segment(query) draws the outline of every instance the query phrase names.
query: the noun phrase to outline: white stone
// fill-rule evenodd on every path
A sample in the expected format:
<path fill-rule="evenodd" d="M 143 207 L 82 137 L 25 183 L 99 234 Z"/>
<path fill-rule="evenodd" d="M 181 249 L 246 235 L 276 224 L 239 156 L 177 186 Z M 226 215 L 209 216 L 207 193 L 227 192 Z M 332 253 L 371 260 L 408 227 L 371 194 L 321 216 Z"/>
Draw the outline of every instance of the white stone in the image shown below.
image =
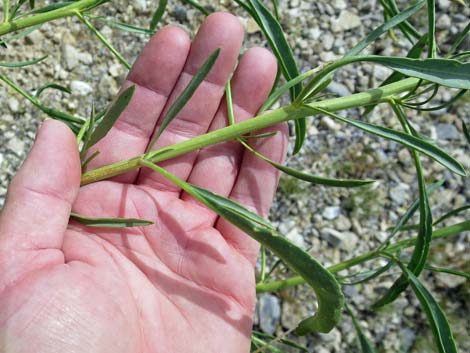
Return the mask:
<path fill-rule="evenodd" d="M 70 85 L 71 91 L 75 94 L 82 96 L 85 96 L 93 92 L 93 88 L 87 83 L 82 81 L 74 80 L 76 81 L 72 81 Z"/>
<path fill-rule="evenodd" d="M 19 111 L 19 101 L 14 97 L 10 97 L 7 102 L 8 106 L 11 111 L 16 113 L 17 112 Z"/>
<path fill-rule="evenodd" d="M 117 63 L 114 63 L 109 67 L 108 72 L 109 72 L 111 76 L 115 77 L 119 77 L 122 73 L 122 65 Z"/>
<path fill-rule="evenodd" d="M 294 227 L 287 233 L 286 238 L 296 245 L 301 248 L 306 248 L 305 243 L 302 235 L 301 235 L 296 227 Z"/>
<path fill-rule="evenodd" d="M 361 21 L 360 17 L 353 13 L 346 10 L 343 10 L 340 14 L 338 18 L 332 20 L 332 31 L 335 32 L 347 31 L 358 27 L 361 25 Z"/>
<path fill-rule="evenodd" d="M 340 215 L 341 211 L 340 207 L 336 206 L 328 206 L 330 207 L 326 207 L 322 213 L 323 218 L 327 219 L 328 220 L 332 220 L 336 218 Z"/>

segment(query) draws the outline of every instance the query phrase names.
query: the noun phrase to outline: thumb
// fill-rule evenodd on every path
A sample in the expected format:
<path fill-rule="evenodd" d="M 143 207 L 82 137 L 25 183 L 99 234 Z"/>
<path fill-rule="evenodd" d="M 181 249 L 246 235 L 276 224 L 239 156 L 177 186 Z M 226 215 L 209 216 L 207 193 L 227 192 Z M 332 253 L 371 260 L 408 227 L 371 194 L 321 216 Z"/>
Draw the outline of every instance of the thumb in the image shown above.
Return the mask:
<path fill-rule="evenodd" d="M 40 128 L 31 152 L 10 185 L 5 205 L 0 217 L 0 251 L 10 252 L 49 249 L 61 249 L 64 233 L 68 223 L 71 206 L 77 195 L 80 185 L 81 168 L 77 144 L 74 136 L 70 129 L 63 123 L 53 120 L 46 120 Z"/>

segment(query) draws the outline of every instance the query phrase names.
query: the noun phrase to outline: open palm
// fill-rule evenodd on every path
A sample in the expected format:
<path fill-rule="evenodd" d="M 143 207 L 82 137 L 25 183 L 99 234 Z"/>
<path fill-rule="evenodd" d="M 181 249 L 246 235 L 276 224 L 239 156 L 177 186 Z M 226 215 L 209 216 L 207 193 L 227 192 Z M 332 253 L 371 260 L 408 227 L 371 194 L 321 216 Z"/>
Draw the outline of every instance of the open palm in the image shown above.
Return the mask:
<path fill-rule="evenodd" d="M 236 228 L 203 206 L 158 174 L 145 170 L 129 173 L 79 189 L 80 163 L 74 136 L 62 123 L 46 121 L 40 131 L 33 150 L 11 185 L 6 205 L 0 217 L 0 352 L 7 352 L 228 352 L 248 352 L 255 299 L 254 265 L 258 250 L 257 244 Z M 94 168 L 144 153 L 160 119 L 208 56 L 217 48 L 222 49 L 215 66 L 192 98 L 158 140 L 156 149 L 227 125 L 227 116 L 223 96 L 225 83 L 233 71 L 242 44 L 243 30 L 237 19 L 229 14 L 217 13 L 207 18 L 192 44 L 186 34 L 176 27 L 167 27 L 153 37 L 136 62 L 124 86 L 137 85 L 130 105 L 106 137 L 94 147 L 101 152 L 90 167 Z M 250 154 L 246 154 L 237 142 L 227 142 L 159 164 L 184 180 L 231 198 L 262 214 L 267 213 L 279 176 L 270 166 Z M 232 87 L 236 120 L 241 121 L 254 115 L 268 94 L 276 74 L 276 63 L 270 52 L 255 47 L 244 54 L 232 78 Z M 148 219 L 155 222 L 152 226 L 117 229 L 89 228 L 67 221 L 71 209 L 80 214 L 96 217 L 128 217 Z M 286 126 L 277 126 L 278 135 L 253 143 L 257 150 L 274 160 L 282 161 L 286 148 Z"/>

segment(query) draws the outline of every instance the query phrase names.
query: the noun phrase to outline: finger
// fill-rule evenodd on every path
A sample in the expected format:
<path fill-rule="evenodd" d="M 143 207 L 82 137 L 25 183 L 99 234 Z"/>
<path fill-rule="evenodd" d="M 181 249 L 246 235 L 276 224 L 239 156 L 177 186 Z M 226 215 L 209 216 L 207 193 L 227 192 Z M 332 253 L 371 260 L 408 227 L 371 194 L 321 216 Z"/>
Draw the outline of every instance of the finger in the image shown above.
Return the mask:
<path fill-rule="evenodd" d="M 236 63 L 243 39 L 243 29 L 241 23 L 235 16 L 225 13 L 216 13 L 207 17 L 193 42 L 188 59 L 182 74 L 168 103 L 166 109 L 168 109 L 186 86 L 193 76 L 208 58 L 218 47 L 222 49 L 211 71 L 178 115 L 170 124 L 159 139 L 155 147 L 156 149 L 188 139 L 206 132 L 209 127 L 220 104 L 224 91 L 226 81 L 230 75 Z M 197 155 L 197 151 L 159 164 L 183 180 L 187 179 Z M 137 182 L 139 184 L 148 185 L 156 189 L 178 193 L 180 190 L 175 185 L 159 175 L 148 170 L 142 170 Z"/>
<path fill-rule="evenodd" d="M 136 88 L 131 101 L 114 126 L 105 137 L 92 148 L 90 153 L 99 149 L 100 153 L 96 159 L 90 163 L 89 170 L 105 165 L 111 164 L 144 153 L 159 117 L 181 73 L 189 51 L 190 45 L 189 37 L 182 29 L 171 26 L 161 30 L 149 41 L 136 61 L 125 82 L 122 89 L 135 84 Z M 134 182 L 137 175 L 136 171 L 117 176 L 113 180 L 123 182 Z"/>
<path fill-rule="evenodd" d="M 234 114 L 236 123 L 253 117 L 268 96 L 276 76 L 277 68 L 276 58 L 267 50 L 260 48 L 254 48 L 247 51 L 241 59 L 231 83 Z M 188 180 L 191 183 L 210 190 L 223 196 L 227 196 L 231 191 L 237 176 L 243 154 L 243 147 L 239 142 L 230 141 L 208 147 L 200 152 L 196 162 Z M 226 104 L 223 102 L 209 130 L 215 130 L 227 126 L 228 117 Z M 183 193 L 183 199 L 196 202 L 189 194 Z M 217 214 L 213 213 L 213 223 Z"/>
<path fill-rule="evenodd" d="M 46 120 L 40 129 L 35 143 L 30 154 L 22 167 L 11 183 L 5 206 L 0 217 L 0 251 L 16 251 L 54 249 L 61 249 L 64 232 L 67 226 L 72 203 L 76 197 L 80 183 L 80 161 L 75 137 L 68 127 L 60 122 L 52 120 Z"/>
<path fill-rule="evenodd" d="M 230 198 L 262 216 L 266 216 L 269 211 L 276 188 L 279 176 L 279 171 L 266 162 L 260 159 L 249 151 L 245 151 L 237 180 L 230 194 Z M 287 151 L 288 133 L 287 124 L 284 123 L 261 130 L 265 132 L 277 131 L 277 134 L 271 137 L 257 140 L 251 144 L 255 150 L 272 160 L 279 163 L 283 162 Z M 253 264 L 255 264 L 259 248 L 259 244 L 236 227 L 224 219 L 220 217 L 216 224 L 216 228 L 223 234 L 228 243 L 238 250 L 242 254 Z"/>

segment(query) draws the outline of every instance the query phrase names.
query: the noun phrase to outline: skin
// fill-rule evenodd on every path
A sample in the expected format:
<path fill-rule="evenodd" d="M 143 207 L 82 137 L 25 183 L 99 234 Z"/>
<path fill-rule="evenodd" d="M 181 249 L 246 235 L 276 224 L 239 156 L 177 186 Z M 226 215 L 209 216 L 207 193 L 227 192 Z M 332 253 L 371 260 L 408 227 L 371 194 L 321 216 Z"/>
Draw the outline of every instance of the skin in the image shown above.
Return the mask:
<path fill-rule="evenodd" d="M 0 217 L 0 352 L 103 352 L 126 353 L 137 352 L 248 352 L 255 299 L 254 267 L 259 245 L 156 173 L 144 169 L 80 188 L 80 162 L 74 135 L 60 122 L 47 119 L 41 127 L 32 151 L 11 184 L 5 206 Z M 176 27 L 167 27 L 158 32 L 145 47 L 123 86 L 136 84 L 136 91 L 129 106 L 106 137 L 95 146 L 101 153 L 90 167 L 94 168 L 143 153 L 166 109 L 209 55 L 218 47 L 223 48 L 216 65 L 190 101 L 157 142 L 157 148 L 224 126 L 227 120 L 223 86 L 236 66 L 244 31 L 236 17 L 225 13 L 217 13 L 207 18 L 192 43 L 184 31 Z M 272 167 L 247 152 L 236 142 L 227 142 L 162 163 L 163 167 L 184 180 L 231 198 L 264 215 L 268 212 L 279 175 Z M 276 61 L 266 49 L 255 48 L 245 51 L 231 79 L 236 118 L 239 122 L 254 115 L 270 91 L 276 72 Z M 153 226 L 120 229 L 88 228 L 69 221 L 70 210 L 91 217 L 137 217 L 155 221 Z M 274 137 L 252 141 L 252 146 L 267 157 L 279 162 L 283 162 L 287 144 L 287 130 L 285 124 L 268 129 L 279 131 Z"/>

